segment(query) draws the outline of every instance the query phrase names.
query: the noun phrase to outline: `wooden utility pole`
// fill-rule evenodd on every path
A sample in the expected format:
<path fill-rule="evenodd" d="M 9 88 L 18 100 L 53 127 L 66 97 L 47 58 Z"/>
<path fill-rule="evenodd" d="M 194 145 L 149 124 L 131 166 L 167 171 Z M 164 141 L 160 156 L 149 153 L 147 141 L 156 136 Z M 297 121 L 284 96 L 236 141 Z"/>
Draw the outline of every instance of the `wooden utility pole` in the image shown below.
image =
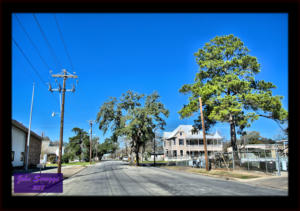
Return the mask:
<path fill-rule="evenodd" d="M 90 125 L 90 163 L 91 165 L 92 153 L 92 128 L 93 120 L 90 120 L 88 121 Z"/>
<path fill-rule="evenodd" d="M 154 139 L 154 167 L 156 165 L 155 161 L 156 163 L 156 151 L 155 153 L 156 148 L 155 150 L 156 145 L 155 136 Z"/>
<path fill-rule="evenodd" d="M 57 173 L 61 173 L 61 165 L 62 153 L 63 137 L 63 133 L 64 115 L 64 111 L 65 97 L 65 93 L 66 91 L 70 91 L 75 92 L 75 88 L 74 85 L 72 89 L 70 89 L 66 90 L 65 85 L 66 87 L 66 79 L 71 78 L 78 78 L 78 76 L 70 74 L 67 74 L 67 70 L 63 69 L 62 74 L 53 74 L 52 77 L 57 78 L 63 78 L 63 88 L 61 89 L 60 83 L 58 89 L 52 89 L 50 83 L 49 86 L 49 91 L 57 91 L 62 92 L 62 97 L 61 112 L 60 131 L 59 148 L 58 167 Z"/>
<path fill-rule="evenodd" d="M 208 161 L 207 150 L 206 137 L 205 132 L 204 117 L 203 119 L 202 104 L 201 97 L 199 97 L 200 108 L 201 118 L 202 124 L 203 136 L 204 148 L 205 154 L 206 168 L 207 172 L 209 170 Z"/>

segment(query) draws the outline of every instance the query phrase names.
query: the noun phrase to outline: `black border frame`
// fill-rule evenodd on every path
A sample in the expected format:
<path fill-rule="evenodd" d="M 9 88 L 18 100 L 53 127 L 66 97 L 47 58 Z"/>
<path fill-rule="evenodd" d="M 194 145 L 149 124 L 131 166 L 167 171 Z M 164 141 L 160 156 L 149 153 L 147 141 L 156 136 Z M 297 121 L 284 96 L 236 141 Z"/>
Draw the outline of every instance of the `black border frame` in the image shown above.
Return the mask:
<path fill-rule="evenodd" d="M 299 208 L 299 195 L 298 168 L 299 157 L 297 154 L 299 147 L 297 142 L 298 138 L 296 127 L 297 110 L 298 106 L 295 96 L 297 86 L 297 82 L 299 67 L 298 54 L 299 44 L 298 40 L 299 36 L 299 17 L 298 12 L 299 8 L 299 4 L 294 2 L 284 3 L 230 3 L 226 2 L 220 3 L 169 3 L 165 4 L 149 3 L 80 3 L 61 3 L 57 4 L 40 2 L 36 3 L 4 3 L 1 8 L 2 24 L 2 66 L 1 77 L 2 81 L 1 85 L 2 109 L 2 154 L 0 163 L 2 164 L 2 183 L 1 187 L 2 191 L 1 204 L 3 208 L 33 209 L 60 208 L 65 209 L 69 208 L 78 209 L 98 208 L 99 209 L 129 209 L 127 210 L 152 208 L 165 209 L 255 209 L 294 209 Z M 11 190 L 11 179 L 11 166 L 8 151 L 11 145 L 10 138 L 11 132 L 11 83 L 12 78 L 8 71 L 11 70 L 11 23 L 10 14 L 14 12 L 83 12 L 89 13 L 93 12 L 126 13 L 234 13 L 289 13 L 289 45 L 289 74 L 288 78 L 289 82 L 289 112 L 293 115 L 289 115 L 289 140 L 297 140 L 289 143 L 289 197 L 283 197 L 188 197 L 184 196 L 176 197 L 106 197 L 79 197 L 75 196 L 69 197 L 11 197 Z"/>

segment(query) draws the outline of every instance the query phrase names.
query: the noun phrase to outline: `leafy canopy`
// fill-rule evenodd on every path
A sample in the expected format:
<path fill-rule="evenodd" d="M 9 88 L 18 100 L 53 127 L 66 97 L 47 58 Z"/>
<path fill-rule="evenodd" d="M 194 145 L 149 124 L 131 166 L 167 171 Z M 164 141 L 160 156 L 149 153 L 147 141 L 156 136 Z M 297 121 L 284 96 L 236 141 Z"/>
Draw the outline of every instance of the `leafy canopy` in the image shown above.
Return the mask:
<path fill-rule="evenodd" d="M 196 61 L 199 66 L 199 71 L 196 75 L 194 83 L 183 85 L 179 91 L 184 94 L 190 94 L 189 101 L 179 112 L 181 118 L 185 118 L 189 117 L 194 113 L 199 111 L 199 103 L 198 98 L 201 96 L 204 107 L 205 128 L 209 129 L 218 122 L 230 122 L 239 128 L 238 133 L 242 134 L 245 128 L 250 126 L 252 122 L 262 116 L 277 121 L 280 125 L 287 121 L 288 113 L 282 106 L 282 96 L 272 96 L 272 89 L 277 88 L 273 83 L 262 80 L 255 80 L 255 75 L 260 72 L 260 65 L 255 57 L 249 55 L 249 50 L 239 38 L 232 35 L 217 36 L 211 40 L 195 53 Z M 202 129 L 200 115 L 195 121 L 195 128 Z"/>
<path fill-rule="evenodd" d="M 97 150 L 97 155 L 99 158 L 101 160 L 104 154 L 110 153 L 114 153 L 118 148 L 118 143 L 113 142 L 112 139 L 108 138 L 107 137 L 103 143 L 98 145 Z"/>
<path fill-rule="evenodd" d="M 147 96 L 133 92 L 129 90 L 118 99 L 116 98 L 111 98 L 110 101 L 106 102 L 100 107 L 100 111 L 98 112 L 96 120 L 99 125 L 99 129 L 106 133 L 109 128 L 112 132 L 112 140 L 116 142 L 118 139 L 118 137 L 125 136 L 130 139 L 130 144 L 131 148 L 135 151 L 137 158 L 137 164 L 138 162 L 138 154 L 140 147 L 150 140 L 154 139 L 154 129 L 158 128 L 163 130 L 166 123 L 163 118 L 163 116 L 168 117 L 169 113 L 162 103 L 158 101 L 159 97 L 160 97 L 157 92 L 155 92 Z"/>

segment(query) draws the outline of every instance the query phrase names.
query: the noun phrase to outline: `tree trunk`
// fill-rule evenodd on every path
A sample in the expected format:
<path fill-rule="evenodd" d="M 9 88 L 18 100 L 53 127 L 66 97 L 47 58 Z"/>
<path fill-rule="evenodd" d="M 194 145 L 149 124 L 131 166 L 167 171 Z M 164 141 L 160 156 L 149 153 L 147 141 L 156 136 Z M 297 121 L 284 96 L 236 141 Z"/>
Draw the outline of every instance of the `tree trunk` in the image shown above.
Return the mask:
<path fill-rule="evenodd" d="M 239 160 L 238 152 L 237 150 L 236 137 L 236 133 L 234 120 L 231 114 L 230 115 L 230 127 L 231 143 L 232 149 L 234 153 L 233 152 L 234 158 L 234 160 L 237 160 L 235 161 Z"/>
<path fill-rule="evenodd" d="M 139 147 L 137 144 L 136 149 L 136 165 L 139 166 Z"/>

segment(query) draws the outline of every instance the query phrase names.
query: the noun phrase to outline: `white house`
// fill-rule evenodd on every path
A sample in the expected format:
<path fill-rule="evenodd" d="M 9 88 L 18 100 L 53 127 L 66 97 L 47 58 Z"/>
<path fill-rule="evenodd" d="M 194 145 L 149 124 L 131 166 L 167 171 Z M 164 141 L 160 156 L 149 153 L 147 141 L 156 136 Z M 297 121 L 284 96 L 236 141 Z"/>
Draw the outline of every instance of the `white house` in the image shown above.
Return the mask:
<path fill-rule="evenodd" d="M 43 157 L 41 158 L 44 160 L 40 162 L 43 163 L 44 163 L 50 155 L 55 155 L 55 159 L 57 160 L 59 155 L 59 146 L 51 146 L 50 144 L 50 140 L 48 139 L 43 139 L 42 144 L 42 153 Z M 64 146 L 62 146 L 62 156 L 64 153 Z"/>
<path fill-rule="evenodd" d="M 179 125 L 176 129 L 171 132 L 164 132 L 163 136 L 164 142 L 164 148 L 165 158 L 172 159 L 198 157 L 204 156 L 204 151 L 203 134 L 202 130 L 196 133 L 192 133 L 193 127 L 192 125 Z M 214 152 L 221 152 L 223 149 L 223 144 L 221 135 L 216 130 L 215 134 L 206 134 L 208 156 L 213 156 Z"/>

